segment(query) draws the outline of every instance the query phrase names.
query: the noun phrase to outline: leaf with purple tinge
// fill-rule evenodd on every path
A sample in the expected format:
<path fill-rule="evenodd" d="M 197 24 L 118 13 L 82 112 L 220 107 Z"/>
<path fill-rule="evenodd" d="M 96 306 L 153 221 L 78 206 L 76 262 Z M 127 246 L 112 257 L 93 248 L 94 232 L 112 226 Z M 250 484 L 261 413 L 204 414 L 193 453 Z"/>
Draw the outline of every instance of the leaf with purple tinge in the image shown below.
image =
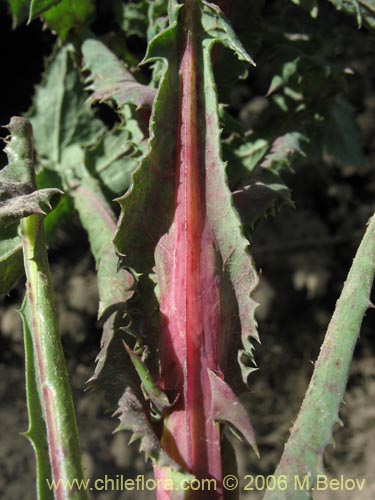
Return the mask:
<path fill-rule="evenodd" d="M 254 311 L 257 303 L 251 297 L 258 280 L 227 182 L 221 151 L 217 98 L 212 74 L 211 51 L 214 44 L 219 42 L 231 49 L 245 65 L 252 62 L 218 8 L 208 2 L 188 1 L 182 6 L 170 1 L 170 26 L 151 41 L 146 57 L 147 62 L 164 61 L 164 71 L 151 116 L 149 152 L 134 174 L 131 189 L 119 201 L 122 211 L 114 240 L 124 266 L 139 275 L 137 305 L 139 322 L 133 325 L 135 334 L 150 350 L 154 362 L 149 367 L 154 381 L 164 392 L 175 391 L 179 397 L 171 412 L 164 416 L 161 434 L 161 446 L 173 460 L 198 477 L 212 477 L 218 480 L 218 490 L 213 494 L 220 498 L 222 473 L 221 452 L 221 424 L 212 418 L 212 407 L 220 409 L 219 401 L 229 392 L 210 382 L 210 370 L 236 390 L 241 379 L 245 382 L 254 365 L 252 339 L 258 340 Z M 243 422 L 245 409 L 241 408 L 234 419 L 250 439 L 251 432 Z M 156 460 L 154 467 L 156 477 L 163 477 L 163 471 Z M 240 404 L 230 388 L 232 401 Z M 165 491 L 158 498 L 171 498 Z"/>

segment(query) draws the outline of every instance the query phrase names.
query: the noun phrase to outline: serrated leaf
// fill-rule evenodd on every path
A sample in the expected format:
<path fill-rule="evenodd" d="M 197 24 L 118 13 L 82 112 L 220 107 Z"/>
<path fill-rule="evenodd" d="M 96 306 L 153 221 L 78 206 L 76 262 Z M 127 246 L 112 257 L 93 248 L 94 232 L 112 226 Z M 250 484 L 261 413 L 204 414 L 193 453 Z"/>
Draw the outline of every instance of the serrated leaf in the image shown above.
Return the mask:
<path fill-rule="evenodd" d="M 23 22 L 27 20 L 30 22 L 41 14 L 60 2 L 62 0 L 7 0 L 9 7 L 13 17 L 13 28 L 17 27 Z"/>
<path fill-rule="evenodd" d="M 37 17 L 47 10 L 61 2 L 63 0 L 33 0 L 29 1 L 30 5 L 29 18 L 29 22 Z"/>
<path fill-rule="evenodd" d="M 119 401 L 119 408 L 115 415 L 119 415 L 120 423 L 115 431 L 128 430 L 132 432 L 132 436 L 130 443 L 140 440 L 140 451 L 145 453 L 146 459 L 151 459 L 153 463 L 157 463 L 161 470 L 165 469 L 166 473 L 163 477 L 161 484 L 167 484 L 165 480 L 170 479 L 175 491 L 171 491 L 171 499 L 176 500 L 184 500 L 190 498 L 187 486 L 194 479 L 194 475 L 183 470 L 183 468 L 169 457 L 161 445 L 160 441 L 147 417 L 145 411 L 138 399 L 128 387 Z M 178 487 L 184 485 L 184 492 Z"/>
<path fill-rule="evenodd" d="M 237 187 L 240 182 L 246 179 L 253 170 L 260 162 L 264 157 L 269 148 L 269 145 L 267 141 L 263 139 L 257 139 L 251 140 L 251 138 L 237 137 L 234 135 L 223 141 L 223 155 L 228 165 L 227 170 L 230 186 Z"/>
<path fill-rule="evenodd" d="M 261 164 L 262 167 L 274 173 L 278 173 L 282 170 L 291 166 L 292 162 L 296 155 L 304 156 L 303 145 L 309 141 L 306 136 L 299 132 L 290 132 L 277 138 L 273 143 L 269 153 Z"/>
<path fill-rule="evenodd" d="M 264 26 L 261 11 L 265 0 L 236 0 L 236 2 L 229 2 L 224 0 L 215 2 L 221 7 L 229 19 L 237 36 L 248 53 L 254 57 L 257 53 L 261 45 Z M 237 75 L 242 72 L 244 76 L 249 68 L 243 66 L 239 60 L 228 50 L 221 47 L 214 48 L 213 63 L 214 72 L 217 77 L 217 83 L 219 91 L 219 96 L 228 97 L 233 90 L 233 86 L 236 82 Z M 251 20 L 251 29 L 249 29 L 249 20 Z"/>
<path fill-rule="evenodd" d="M 33 163 L 32 134 L 32 128 L 29 121 L 20 117 L 13 117 L 7 127 L 11 133 L 10 139 L 7 144 L 5 151 L 7 153 L 9 164 L 0 171 L 0 227 L 3 228 L 19 220 L 32 214 L 45 214 L 52 209 L 52 205 L 53 201 L 60 198 L 61 191 L 55 188 L 47 189 L 35 190 L 35 177 Z"/>
<path fill-rule="evenodd" d="M 123 110 L 124 124 L 111 130 L 104 134 L 100 142 L 92 148 L 87 149 L 85 157 L 85 162 L 87 166 L 102 182 L 110 191 L 118 195 L 122 195 L 129 186 L 132 173 L 139 164 L 147 147 L 146 140 L 137 120 L 133 116 L 132 110 L 128 108 Z"/>
<path fill-rule="evenodd" d="M 41 85 L 37 88 L 31 110 L 28 115 L 34 129 L 34 142 L 38 157 L 44 166 L 61 173 L 66 168 L 80 162 L 83 155 L 82 148 L 93 146 L 106 130 L 102 122 L 95 116 L 90 108 L 86 103 L 87 96 L 84 91 L 77 66 L 75 62 L 75 51 L 71 44 L 63 46 L 51 59 L 48 64 Z"/>
<path fill-rule="evenodd" d="M 172 409 L 174 402 L 170 402 L 166 394 L 157 385 L 148 369 L 146 364 L 139 355 L 124 342 L 124 346 L 141 381 L 143 391 L 144 391 L 146 399 L 150 399 L 153 409 L 158 413 L 158 418 L 164 415 Z"/>
<path fill-rule="evenodd" d="M 240 214 L 242 223 L 247 226 L 253 227 L 256 222 L 263 216 L 269 213 L 273 213 L 285 203 L 291 203 L 290 191 L 282 180 L 279 175 L 262 167 L 259 167 L 254 169 L 240 187 L 233 192 L 234 203 Z"/>
<path fill-rule="evenodd" d="M 257 338 L 254 310 L 257 305 L 250 296 L 258 281 L 248 250 L 248 243 L 242 233 L 238 213 L 234 210 L 221 156 L 217 98 L 212 75 L 211 50 L 215 43 L 221 43 L 235 52 L 240 61 L 247 64 L 253 63 L 218 8 L 207 2 L 188 2 L 182 7 L 172 1 L 169 6 L 170 26 L 150 42 L 146 57 L 146 62 L 166 61 L 151 119 L 150 150 L 133 176 L 130 192 L 119 200 L 122 212 L 114 240 L 124 265 L 138 275 L 139 313 L 142 320 L 140 330 L 133 329 L 146 345 L 158 344 L 160 368 L 158 384 L 164 391 L 175 390 L 179 397 L 175 407 L 163 420 L 162 445 L 173 459 L 200 476 L 221 478 L 220 426 L 211 415 L 212 397 L 209 369 L 228 379 L 231 374 L 240 378 L 240 368 L 234 365 L 240 336 L 233 340 L 240 317 L 243 348 L 238 355 L 244 381 L 252 370 L 251 363 L 253 346 L 250 338 Z"/>
<path fill-rule="evenodd" d="M 374 278 L 375 262 L 375 214 L 368 221 L 367 227 L 336 305 L 317 359 L 314 365 L 314 371 L 299 412 L 291 430 L 281 458 L 274 475 L 277 481 L 282 477 L 287 487 L 268 488 L 263 500 L 307 500 L 311 498 L 319 474 L 323 472 L 323 457 L 326 446 L 331 443 L 334 426 L 339 422 L 338 413 L 344 396 L 354 350 L 361 330 L 362 322 L 367 310 L 373 307 L 370 301 Z M 297 477 L 309 477 L 307 487 L 297 492 L 290 481 Z"/>
<path fill-rule="evenodd" d="M 123 62 L 118 59 L 102 42 L 92 39 L 87 39 L 82 46 L 82 51 L 84 58 L 85 69 L 89 70 L 91 75 L 89 82 L 91 81 L 89 88 L 93 93 L 90 97 L 90 102 L 103 102 L 112 99 L 116 102 L 117 106 L 121 107 L 127 104 L 133 104 L 138 107 L 151 106 L 155 96 L 155 89 L 139 83 L 134 77 Z"/>
<path fill-rule="evenodd" d="M 103 333 L 100 352 L 98 356 L 95 374 L 90 381 L 106 388 L 106 396 L 111 406 L 115 406 L 126 387 L 137 387 L 132 380 L 136 377 L 136 373 L 127 354 L 122 345 L 125 335 L 120 329 L 124 324 L 125 302 L 132 296 L 133 276 L 127 270 L 118 270 L 118 257 L 111 241 L 115 227 L 115 216 L 104 195 L 98 180 L 91 174 L 103 167 L 104 158 L 100 156 L 97 144 L 99 139 L 103 138 L 107 153 L 112 146 L 119 147 L 118 138 L 126 132 L 123 127 L 105 134 L 106 129 L 94 116 L 86 101 L 87 96 L 84 92 L 74 60 L 75 53 L 71 45 L 63 47 L 52 59 L 48 66 L 44 80 L 37 92 L 31 117 L 38 129 L 36 139 L 38 157 L 45 168 L 45 177 L 57 174 L 58 182 L 62 184 L 79 215 L 80 221 L 88 234 L 91 248 L 96 262 L 100 301 L 99 306 L 99 318 L 103 325 Z M 94 172 L 89 171 L 84 164 L 91 158 Z M 129 173 L 125 172 L 126 176 L 125 181 L 123 175 L 118 178 L 126 186 Z M 135 135 L 131 138 L 136 140 L 136 127 L 128 125 Z M 118 378 L 120 368 L 125 377 Z M 104 172 L 105 168 L 98 172 L 98 178 Z M 110 162 L 108 156 L 105 161 Z"/>
<path fill-rule="evenodd" d="M 259 453 L 255 439 L 255 434 L 247 413 L 244 408 L 240 403 L 236 395 L 226 382 L 211 370 L 208 371 L 211 386 L 212 400 L 212 405 L 211 410 L 212 418 L 221 422 L 225 422 L 231 424 L 239 431 L 240 431 L 250 445 L 252 446 L 259 459 Z"/>
<path fill-rule="evenodd" d="M 60 0 L 59 4 L 45 12 L 43 17 L 49 28 L 57 33 L 62 40 L 65 40 L 70 30 L 74 29 L 77 30 L 81 29 L 89 24 L 93 17 L 95 10 L 95 4 L 94 0 Z"/>
<path fill-rule="evenodd" d="M 115 15 L 116 21 L 125 33 L 127 37 L 134 35 L 138 36 L 140 38 L 146 38 L 148 23 L 148 6 L 146 2 L 129 2 L 125 4 L 121 2 L 116 2 L 114 6 Z"/>
<path fill-rule="evenodd" d="M 168 20 L 167 13 L 168 0 L 154 0 L 151 2 L 129 2 L 125 4 L 121 3 L 116 3 L 114 8 L 115 12 L 116 20 L 119 25 L 125 33 L 127 37 L 134 35 L 146 40 L 149 41 L 158 33 L 165 28 Z"/>
<path fill-rule="evenodd" d="M 351 166 L 360 168 L 366 166 L 366 161 L 362 146 L 363 141 L 359 127 L 355 119 L 355 115 L 351 106 L 348 101 L 341 97 L 337 97 L 334 101 L 330 108 L 326 122 L 324 133 L 324 151 L 328 158 L 343 166 Z"/>

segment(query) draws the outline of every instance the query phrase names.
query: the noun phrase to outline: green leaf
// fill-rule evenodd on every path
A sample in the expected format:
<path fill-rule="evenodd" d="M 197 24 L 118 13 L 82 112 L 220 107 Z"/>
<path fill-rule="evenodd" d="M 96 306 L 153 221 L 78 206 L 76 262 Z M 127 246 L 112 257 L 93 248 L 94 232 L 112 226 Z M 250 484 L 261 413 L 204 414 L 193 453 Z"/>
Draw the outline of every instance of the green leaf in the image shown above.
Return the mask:
<path fill-rule="evenodd" d="M 171 492 L 171 499 L 176 500 L 188 500 L 190 497 L 187 486 L 194 480 L 194 475 L 187 472 L 178 464 L 171 459 L 161 446 L 160 440 L 146 416 L 146 411 L 129 387 L 127 388 L 119 401 L 119 408 L 116 413 L 120 418 L 120 424 L 115 431 L 128 430 L 132 432 L 132 436 L 130 443 L 140 440 L 140 451 L 145 453 L 146 459 L 151 459 L 153 463 L 157 462 L 160 468 L 165 470 L 165 474 L 160 484 L 169 484 L 165 481 L 169 479 L 176 489 Z M 181 486 L 181 485 L 183 485 L 183 492 Z"/>
<path fill-rule="evenodd" d="M 290 191 L 280 177 L 275 173 L 259 166 L 255 168 L 241 186 L 233 192 L 234 203 L 240 214 L 242 223 L 247 226 L 253 227 L 259 218 L 270 213 L 275 213 L 276 209 L 280 207 L 285 203 L 291 203 Z"/>
<path fill-rule="evenodd" d="M 325 109 L 326 103 L 343 87 L 345 74 L 343 68 L 312 56 L 292 41 L 285 44 L 285 40 L 280 40 L 278 47 L 274 52 L 270 62 L 273 72 L 268 94 L 284 112 L 289 111 L 300 112 L 304 110 L 314 113 L 316 109 Z"/>
<path fill-rule="evenodd" d="M 269 145 L 267 141 L 263 139 L 258 139 L 250 140 L 251 136 L 247 138 L 245 137 L 232 136 L 223 141 L 223 155 L 228 165 L 227 169 L 227 173 L 230 184 L 230 186 L 237 187 L 240 182 L 245 180 L 262 159 L 269 148 Z"/>
<path fill-rule="evenodd" d="M 148 6 L 146 2 L 129 2 L 125 4 L 122 2 L 116 2 L 114 6 L 116 21 L 124 32 L 127 37 L 135 35 L 141 38 L 146 38 L 148 23 Z"/>
<path fill-rule="evenodd" d="M 277 478 L 282 477 L 287 488 L 268 489 L 263 500 L 309 500 L 316 483 L 317 475 L 322 473 L 323 456 L 326 446 L 331 443 L 334 426 L 339 423 L 338 412 L 344 396 L 354 349 L 360 333 L 362 322 L 367 310 L 374 307 L 370 301 L 375 269 L 375 215 L 373 215 L 368 224 L 366 231 L 356 254 L 327 330 L 318 358 L 314 364 L 314 371 L 298 415 L 295 421 L 278 466 L 275 472 L 276 484 L 280 485 Z M 298 490 L 292 486 L 295 477 L 309 478 L 304 489 Z"/>
<path fill-rule="evenodd" d="M 176 401 L 171 403 L 166 395 L 159 387 L 153 379 L 151 374 L 141 357 L 143 353 L 143 349 L 138 349 L 137 353 L 133 350 L 124 341 L 124 346 L 141 381 L 142 387 L 146 400 L 149 399 L 152 406 L 151 411 L 155 411 L 159 418 L 170 411 Z"/>
<path fill-rule="evenodd" d="M 13 21 L 13 29 L 14 29 L 28 19 L 30 7 L 30 0 L 7 0 L 10 12 L 11 12 Z"/>
<path fill-rule="evenodd" d="M 29 22 L 31 21 L 52 7 L 56 5 L 62 1 L 63 0 L 31 0 L 30 6 L 29 17 Z"/>
<path fill-rule="evenodd" d="M 91 102 L 102 102 L 113 99 L 120 108 L 127 104 L 133 104 L 139 107 L 150 107 L 155 97 L 155 89 L 139 83 L 134 77 L 124 63 L 117 58 L 102 42 L 92 39 L 88 39 L 83 43 L 82 48 L 85 69 L 89 70 L 91 75 L 89 82 L 92 82 L 88 89 L 94 92 L 90 97 Z"/>
<path fill-rule="evenodd" d="M 342 97 L 337 97 L 333 102 L 329 110 L 328 116 L 326 121 L 324 133 L 324 152 L 328 157 L 340 165 L 345 166 L 351 166 L 361 168 L 367 164 L 362 145 L 363 141 L 360 129 L 355 119 L 355 115 L 353 109 L 347 100 Z"/>
<path fill-rule="evenodd" d="M 87 150 L 85 160 L 88 167 L 102 182 L 112 192 L 118 195 L 122 195 L 129 186 L 131 175 L 138 165 L 146 148 L 146 142 L 136 120 L 133 118 L 129 117 L 123 126 L 116 128 L 105 134 L 100 142 L 95 146 Z"/>
<path fill-rule="evenodd" d="M 92 19 L 95 11 L 95 4 L 94 0 L 60 0 L 60 3 L 46 12 L 43 17 L 49 28 L 57 33 L 62 40 L 64 41 L 71 29 L 78 30 L 88 25 Z"/>
<path fill-rule="evenodd" d="M 72 213 L 73 209 L 72 203 L 70 199 L 67 195 L 63 195 L 58 203 L 50 213 L 48 213 L 44 220 L 44 226 L 47 244 L 50 245 L 56 242 L 56 234 L 59 227 Z M 42 169 L 37 173 L 36 178 L 37 187 L 40 189 L 54 187 L 63 188 L 62 183 L 58 174 L 52 170 Z"/>
<path fill-rule="evenodd" d="M 134 35 L 149 41 L 158 33 L 165 28 L 168 20 L 167 13 L 168 0 L 154 0 L 151 2 L 129 2 L 125 4 L 119 2 L 115 4 L 115 14 L 117 22 L 124 32 L 127 37 Z"/>
<path fill-rule="evenodd" d="M 291 132 L 279 137 L 273 142 L 271 150 L 267 155 L 261 165 L 264 168 L 275 173 L 279 173 L 282 169 L 290 168 L 296 156 L 305 156 L 303 149 L 304 144 L 308 143 L 308 138 L 299 132 Z"/>
<path fill-rule="evenodd" d="M 37 89 L 35 94 L 32 108 L 28 115 L 34 129 L 34 141 L 39 161 L 46 167 L 60 173 L 81 161 L 83 154 L 82 148 L 93 146 L 104 133 L 106 129 L 102 122 L 96 117 L 86 102 L 87 97 L 84 91 L 75 60 L 75 52 L 71 44 L 64 46 L 53 56 L 49 62 L 41 84 Z"/>

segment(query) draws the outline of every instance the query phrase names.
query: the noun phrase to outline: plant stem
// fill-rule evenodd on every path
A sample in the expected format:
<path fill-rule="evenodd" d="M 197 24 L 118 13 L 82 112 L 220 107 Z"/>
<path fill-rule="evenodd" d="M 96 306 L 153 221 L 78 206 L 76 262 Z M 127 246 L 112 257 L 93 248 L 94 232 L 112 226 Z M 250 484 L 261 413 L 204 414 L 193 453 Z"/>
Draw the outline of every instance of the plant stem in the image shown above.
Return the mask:
<path fill-rule="evenodd" d="M 34 351 L 36 374 L 39 384 L 38 390 L 47 432 L 47 436 L 52 479 L 55 483 L 54 496 L 56 500 L 76 499 L 87 499 L 87 492 L 77 489 L 77 485 L 71 488 L 67 487 L 66 481 L 83 481 L 83 475 L 79 439 L 72 396 L 69 384 L 65 361 L 58 331 L 43 227 L 44 215 L 32 215 L 21 220 L 21 227 L 27 287 L 26 295 L 30 314 L 30 326 Z"/>
<path fill-rule="evenodd" d="M 264 500 L 300 500 L 311 497 L 311 490 L 316 482 L 317 475 L 322 472 L 323 451 L 332 438 L 332 430 L 335 423 L 339 422 L 338 413 L 344 394 L 354 349 L 359 334 L 362 321 L 366 310 L 371 307 L 370 296 L 375 269 L 375 214 L 370 220 L 365 234 L 359 247 L 331 320 L 315 366 L 314 372 L 297 418 L 275 474 L 278 489 L 267 491 Z"/>

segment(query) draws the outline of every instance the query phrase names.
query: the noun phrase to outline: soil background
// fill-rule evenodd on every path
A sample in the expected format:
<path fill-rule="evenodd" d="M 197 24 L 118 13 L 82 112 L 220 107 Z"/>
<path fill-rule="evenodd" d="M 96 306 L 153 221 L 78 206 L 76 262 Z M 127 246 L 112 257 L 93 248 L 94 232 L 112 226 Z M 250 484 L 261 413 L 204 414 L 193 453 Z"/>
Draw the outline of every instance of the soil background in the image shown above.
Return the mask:
<path fill-rule="evenodd" d="M 251 388 L 245 399 L 251 416 L 262 458 L 258 460 L 250 449 L 234 438 L 229 438 L 236 446 L 241 476 L 272 474 L 281 454 L 291 426 L 296 416 L 313 369 L 326 328 L 367 221 L 374 210 L 375 176 L 374 138 L 375 124 L 374 38 L 364 30 L 357 31 L 354 21 L 324 5 L 325 13 L 334 17 L 339 25 L 330 42 L 338 45 L 338 57 L 344 59 L 355 72 L 347 91 L 363 134 L 368 164 L 364 169 L 342 168 L 329 163 L 310 164 L 306 162 L 287 177 L 296 209 L 284 208 L 274 217 L 267 218 L 256 226 L 253 236 L 252 252 L 261 275 L 261 283 L 257 293 L 259 329 L 262 343 L 255 351 L 259 369 L 252 377 Z M 96 318 L 98 300 L 94 264 L 84 232 L 74 218 L 61 229 L 56 243 L 49 251 L 61 334 L 76 405 L 86 476 L 93 479 L 123 475 L 130 478 L 143 473 L 152 478 L 151 466 L 145 465 L 137 443 L 128 446 L 126 433 L 112 434 L 117 422 L 107 412 L 101 393 L 85 391 L 85 384 L 93 372 L 101 334 Z M 340 412 L 343 426 L 334 433 L 335 443 L 326 449 L 325 467 L 327 476 L 366 479 L 363 492 L 328 491 L 313 495 L 315 499 L 368 500 L 375 498 L 375 381 L 374 342 L 375 310 L 368 310 L 356 349 L 345 399 Z M 0 493 L 3 500 L 34 500 L 35 465 L 32 447 L 22 433 L 28 428 L 25 400 L 23 338 L 18 309 L 23 295 L 24 283 L 20 283 L 0 304 Z M 7 124 L 12 115 L 25 112 L 30 104 L 34 86 L 41 78 L 44 57 L 50 53 L 55 38 L 36 21 L 13 32 L 4 4 L 0 4 L 0 33 L 2 53 L 0 124 Z M 257 74 L 233 89 L 231 108 L 244 123 L 254 122 L 266 91 L 261 68 Z M 108 492 L 92 492 L 92 497 L 103 500 L 128 499 L 152 499 L 153 493 Z M 242 493 L 241 498 L 262 498 L 261 492 Z M 265 10 L 265 16 L 272 15 L 272 2 Z M 345 44 L 347 33 L 355 43 Z"/>

